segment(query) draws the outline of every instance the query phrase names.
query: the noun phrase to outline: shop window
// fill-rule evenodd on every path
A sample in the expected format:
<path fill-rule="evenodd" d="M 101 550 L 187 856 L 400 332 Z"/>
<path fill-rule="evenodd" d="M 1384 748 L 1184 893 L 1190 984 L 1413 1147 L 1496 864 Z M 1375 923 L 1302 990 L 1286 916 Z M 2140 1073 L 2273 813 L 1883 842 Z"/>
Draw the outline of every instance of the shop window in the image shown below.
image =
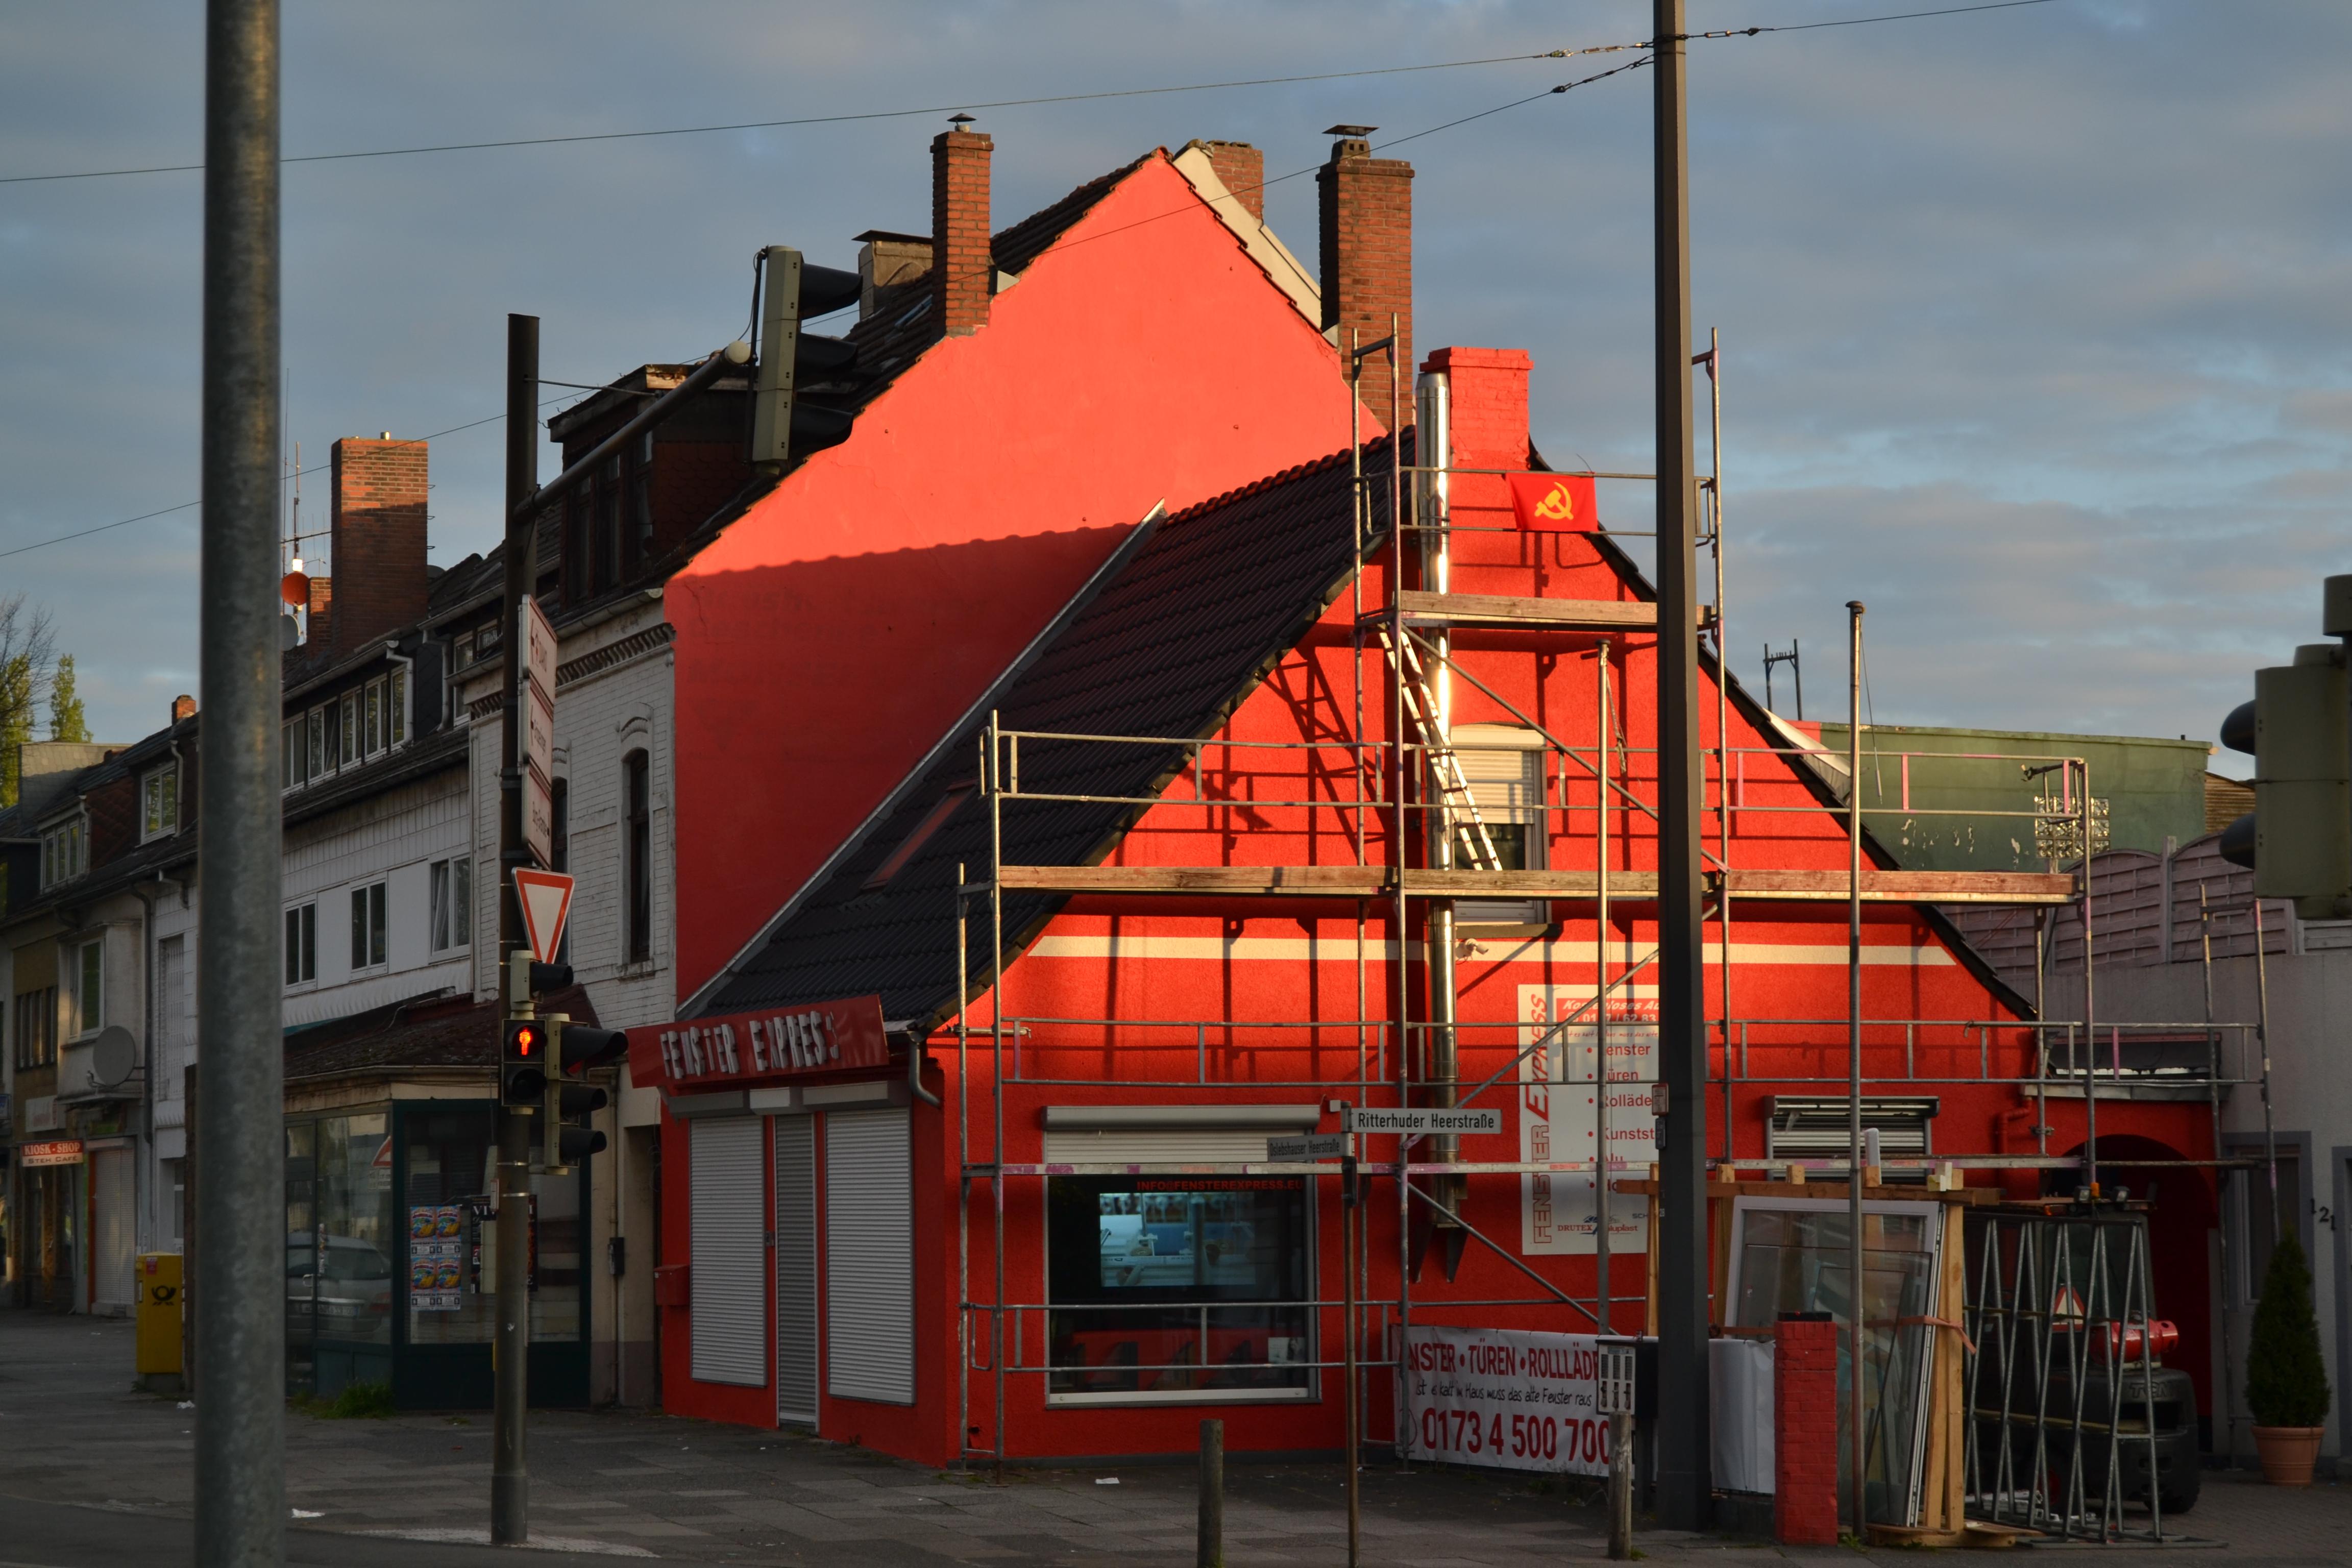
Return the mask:
<path fill-rule="evenodd" d="M 387 957 L 387 884 L 382 881 L 351 889 L 351 967 L 354 972 L 385 963 Z"/>
<path fill-rule="evenodd" d="M 394 1233 L 387 1114 L 379 1111 L 294 1121 L 286 1127 L 286 1331 L 289 1391 L 331 1397 L 353 1382 L 389 1382 L 398 1241 Z"/>
<path fill-rule="evenodd" d="M 437 953 L 470 944 L 471 895 L 471 862 L 461 857 L 430 863 L 428 875 L 430 910 L 430 949 Z"/>
<path fill-rule="evenodd" d="M 1055 1176 L 1047 1181 L 1050 1399 L 1062 1404 L 1308 1396 L 1310 1390 L 1311 1236 L 1304 1177 L 1198 1176 Z"/>
<path fill-rule="evenodd" d="M 411 1348 L 487 1343 L 493 1338 L 497 1248 L 490 1188 L 495 1174 L 496 1110 L 487 1102 L 430 1102 L 406 1107 L 401 1122 L 405 1173 L 401 1206 L 405 1231 L 405 1345 Z M 580 1342 L 583 1330 L 583 1195 L 590 1162 L 582 1162 L 575 1179 L 537 1178 L 530 1202 L 529 1267 L 531 1336 L 535 1342 Z"/>
<path fill-rule="evenodd" d="M 58 989 L 53 985 L 16 994 L 10 1021 L 15 1067 L 21 1071 L 54 1065 L 58 1058 Z"/>
<path fill-rule="evenodd" d="M 168 836 L 177 831 L 179 801 L 178 769 L 176 763 L 149 772 L 142 780 L 142 842 Z"/>
<path fill-rule="evenodd" d="M 285 984 L 289 987 L 315 981 L 317 952 L 317 905 L 313 902 L 286 910 L 284 916 L 284 958 Z"/>

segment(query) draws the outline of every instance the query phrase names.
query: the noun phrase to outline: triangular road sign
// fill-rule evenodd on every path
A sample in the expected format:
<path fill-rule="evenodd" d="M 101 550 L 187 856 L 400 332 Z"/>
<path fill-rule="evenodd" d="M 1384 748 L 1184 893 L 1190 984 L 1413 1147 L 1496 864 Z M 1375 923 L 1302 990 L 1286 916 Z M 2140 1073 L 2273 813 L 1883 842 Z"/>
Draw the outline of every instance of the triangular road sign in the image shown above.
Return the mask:
<path fill-rule="evenodd" d="M 535 958 L 541 963 L 553 963 L 561 944 L 575 880 L 568 874 L 518 868 L 513 873 L 528 941 Z"/>

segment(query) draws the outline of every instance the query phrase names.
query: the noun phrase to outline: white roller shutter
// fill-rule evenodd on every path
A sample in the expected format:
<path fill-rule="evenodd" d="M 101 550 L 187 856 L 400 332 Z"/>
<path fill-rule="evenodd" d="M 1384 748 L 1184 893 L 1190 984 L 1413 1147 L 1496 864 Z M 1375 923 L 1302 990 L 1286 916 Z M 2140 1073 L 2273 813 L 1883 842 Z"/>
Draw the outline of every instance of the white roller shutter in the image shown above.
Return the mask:
<path fill-rule="evenodd" d="M 811 1424 L 817 1420 L 818 1314 L 814 1118 L 801 1115 L 775 1119 L 775 1278 L 778 1415 L 781 1421 Z"/>
<path fill-rule="evenodd" d="M 1452 730 L 1456 754 L 1481 821 L 1494 838 L 1516 837 L 1518 842 L 1517 857 L 1526 869 L 1541 869 L 1547 865 L 1546 796 L 1542 740 L 1538 731 L 1521 727 L 1487 724 L 1461 724 Z M 1540 900 L 1462 900 L 1457 906 L 1457 919 L 1471 923 L 1539 923 L 1549 919 L 1547 906 Z M 1474 865 L 1457 846 L 1456 865 Z M 1503 859 L 1507 866 L 1514 856 L 1506 848 Z"/>
<path fill-rule="evenodd" d="M 766 1322 L 765 1192 L 761 1120 L 750 1117 L 698 1118 L 690 1122 L 690 1330 L 692 1377 L 698 1381 L 758 1386 L 767 1382 Z"/>
<path fill-rule="evenodd" d="M 90 1168 L 93 1189 L 95 1261 L 94 1300 L 128 1309 L 140 1299 L 135 1279 L 135 1177 L 132 1150 L 114 1147 L 92 1151 Z"/>
<path fill-rule="evenodd" d="M 1299 1129 L 1190 1129 L 1045 1130 L 1043 1138 L 1043 1160 L 1055 1163 L 1094 1162 L 1118 1163 L 1222 1163 L 1265 1162 L 1267 1137 L 1286 1135 Z"/>
<path fill-rule="evenodd" d="M 832 1396 L 903 1405 L 915 1402 L 911 1197 L 908 1112 L 902 1108 L 829 1112 L 825 1118 L 826 1387 Z"/>

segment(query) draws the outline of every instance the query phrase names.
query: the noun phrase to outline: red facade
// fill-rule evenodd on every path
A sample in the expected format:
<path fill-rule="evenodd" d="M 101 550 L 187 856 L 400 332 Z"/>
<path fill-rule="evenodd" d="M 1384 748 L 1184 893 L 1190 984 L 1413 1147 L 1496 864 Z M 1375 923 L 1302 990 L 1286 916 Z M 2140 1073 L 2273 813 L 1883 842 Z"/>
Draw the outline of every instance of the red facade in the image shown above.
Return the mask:
<path fill-rule="evenodd" d="M 1299 322 L 1267 322 L 1269 368 L 1235 376 L 1231 355 L 1176 341 L 1142 304 L 1124 325 L 1092 316 L 1128 275 L 1117 227 L 1168 198 L 1147 161 L 1124 207 L 1099 206 L 1078 234 L 1105 239 L 996 300 L 996 321 L 875 407 L 854 437 L 766 503 L 767 524 L 706 555 L 678 588 L 682 882 L 704 913 L 696 973 L 722 963 L 928 749 L 1152 500 L 1179 508 L 1226 483 L 1245 449 L 1269 472 L 1345 426 L 1329 354 Z M 822 1396 L 818 1432 L 935 1464 L 996 1445 L 1022 1458 L 1185 1451 L 1202 1415 L 1223 1415 L 1235 1450 L 1334 1450 L 1341 1441 L 1339 1378 L 1327 1372 L 1284 1388 L 1286 1361 L 1337 1359 L 1340 1216 L 1336 1180 L 1312 1176 L 1292 1241 L 1308 1262 L 1300 1334 L 1233 1313 L 1092 1333 L 1055 1312 L 1053 1183 L 1095 1108 L 1308 1107 L 1332 1131 L 1331 1101 L 1396 1106 L 1425 1074 L 1432 1006 L 1426 905 L 1379 897 L 1103 891 L 1072 895 L 957 1024 L 933 1029 L 908 1121 L 914 1331 L 911 1403 Z M 1610 1024 L 1632 1037 L 1654 1014 L 1643 976 L 1657 936 L 1642 875 L 1655 870 L 1655 636 L 1461 626 L 1453 633 L 1453 723 L 1548 734 L 1524 864 L 1622 879 L 1605 926 L 1592 898 L 1549 899 L 1464 922 L 1455 947 L 1460 1084 L 1502 1083 L 1467 1102 L 1502 1108 L 1501 1132 L 1462 1139 L 1462 1162 L 1520 1162 L 1562 1083 L 1520 1063 L 1533 1035 L 1611 985 Z M 1396 687 L 1358 617 L 1424 581 L 1412 549 L 1381 549 L 1107 854 L 1108 868 L 1423 866 L 1426 823 L 1395 808 Z M 1865 1094 L 1934 1096 L 1937 1158 L 2033 1152 L 2036 1103 L 2010 1082 L 2035 1070 L 2021 1005 L 1926 907 L 1872 904 L 1863 923 Z M 1709 1152 L 1753 1170 L 1764 1163 L 1773 1095 L 1843 1094 L 1847 1070 L 1845 906 L 1746 897 L 1707 922 L 1711 1068 Z M 1377 1165 L 1399 1159 L 1393 1137 L 1368 1136 L 1362 1291 L 1368 1358 L 1380 1359 L 1407 1292 L 1413 1322 L 1591 1331 L 1593 1320 L 1534 1282 L 1591 1300 L 1599 1261 L 1546 1243 L 1551 1178 L 1507 1172 L 1429 1178 L 1473 1234 L 1457 1254 Z M 1708 852 L 1738 869 L 1843 872 L 1849 841 L 1822 783 L 1744 697 L 1718 704 L 1711 669 L 1701 672 Z M 1453 473 L 1451 593 L 1635 605 L 1648 591 L 1589 517 L 1567 531 L 1521 531 L 1502 476 Z M 1524 353 L 1454 348 L 1422 367 L 1449 379 L 1454 469 L 1529 468 Z M 2158 1304 L 2181 1321 L 2202 1382 L 2204 1208 L 2184 1191 L 2159 1216 Z M 2103 1101 L 2100 1134 L 2141 1159 L 2209 1157 L 2202 1105 Z M 776 1390 L 695 1383 L 684 1346 L 692 1309 L 666 1314 L 665 1387 L 673 1410 L 759 1424 L 776 1420 Z M 1163 373 L 1142 379 L 1169 428 L 1129 420 L 1140 392 L 1068 394 L 1070 366 L 1110 363 L 1146 338 L 1161 344 Z M 1101 461 L 1076 471 L 1044 445 L 1005 440 L 1050 402 L 1084 426 Z M 1639 1238 L 1614 1260 L 1612 1331 L 1642 1331 L 1644 1261 Z M 748 763 L 795 781 L 789 828 L 752 820 L 773 798 L 743 786 Z M 2050 1152 L 2075 1150 L 2085 1121 L 2081 1099 L 2047 1100 Z M 682 1262 L 690 1222 L 683 1180 L 666 1187 L 666 1262 Z M 1366 1379 L 1368 1438 L 1388 1441 L 1395 1417 L 1386 1373 Z M 985 473 L 987 518 L 932 502 Z M 1154 244 L 1231 248 L 1207 218 Z M 1720 716 L 1730 725 L 1728 798 L 1713 769 Z M 1969 1179 L 2031 1191 L 2036 1173 L 1976 1171 Z M 1137 1230 L 1153 1226 L 1151 1188 L 1087 1201 L 1133 1197 Z M 685 1170 L 685 1135 L 667 1121 L 666 1163 Z M 1276 1209 L 1234 1197 L 1262 1230 Z"/>

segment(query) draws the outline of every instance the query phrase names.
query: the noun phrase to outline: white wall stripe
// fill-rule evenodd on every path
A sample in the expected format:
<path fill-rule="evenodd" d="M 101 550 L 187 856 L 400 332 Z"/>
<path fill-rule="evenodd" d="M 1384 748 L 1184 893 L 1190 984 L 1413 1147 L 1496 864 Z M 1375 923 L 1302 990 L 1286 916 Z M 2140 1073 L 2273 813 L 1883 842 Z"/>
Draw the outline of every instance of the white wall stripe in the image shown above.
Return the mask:
<path fill-rule="evenodd" d="M 1164 935 L 1048 934 L 1031 946 L 1030 955 L 1042 958 L 1353 963 L 1357 944 L 1349 939 L 1193 937 Z M 1733 942 L 1732 963 L 1742 965 L 1813 965 L 1843 968 L 1847 962 L 1847 948 L 1842 944 Z M 1483 957 L 1506 962 L 1595 963 L 1597 943 L 1573 941 L 1517 942 L 1506 940 L 1475 942 Z M 1915 947 L 1865 943 L 1862 956 L 1864 966 L 1950 967 L 1958 962 L 1941 946 Z M 1393 956 L 1397 947 L 1393 942 L 1367 942 L 1366 957 L 1376 960 Z M 1722 963 L 1722 944 L 1707 943 L 1706 962 Z M 1644 944 L 1632 953 L 1636 959 L 1648 951 Z"/>

